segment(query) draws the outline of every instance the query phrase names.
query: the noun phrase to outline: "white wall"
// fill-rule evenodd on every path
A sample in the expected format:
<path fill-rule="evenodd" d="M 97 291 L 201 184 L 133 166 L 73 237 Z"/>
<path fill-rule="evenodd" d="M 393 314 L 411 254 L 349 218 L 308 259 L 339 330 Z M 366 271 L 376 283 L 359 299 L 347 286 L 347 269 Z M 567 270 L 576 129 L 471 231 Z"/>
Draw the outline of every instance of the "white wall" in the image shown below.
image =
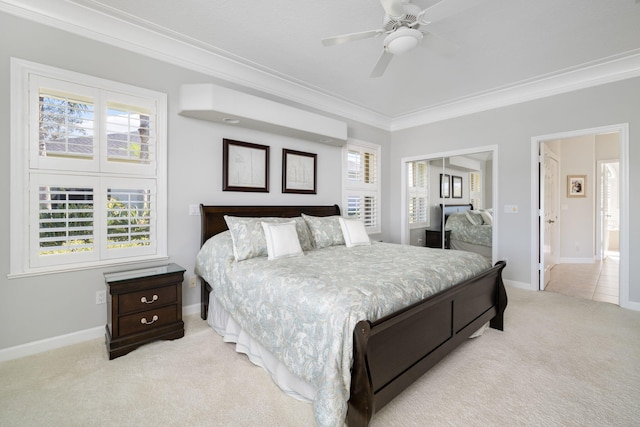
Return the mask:
<path fill-rule="evenodd" d="M 10 56 L 168 93 L 168 252 L 171 260 L 187 268 L 186 276 L 193 274 L 194 262 L 200 239 L 200 216 L 188 216 L 188 205 L 193 204 L 341 204 L 341 148 L 318 143 L 177 116 L 178 88 L 183 83 L 219 83 L 210 77 L 58 30 L 0 13 L 0 137 L 0 199 L 9 201 L 9 82 Z M 16 279 L 9 279 L 9 202 L 0 206 L 0 349 L 86 330 L 104 328 L 106 321 L 106 305 L 95 305 L 95 292 L 104 288 L 103 271 L 114 271 L 115 267 Z M 271 146 L 270 193 L 222 192 L 222 138 L 229 138 Z M 282 148 L 289 148 L 318 154 L 318 195 L 281 194 L 281 164 Z M 382 145 L 383 159 L 389 156 L 389 133 L 366 125 L 348 122 L 349 137 Z M 188 288 L 185 282 L 183 286 L 183 302 L 186 306 L 199 303 L 199 288 Z M 382 198 L 387 199 L 389 169 L 382 165 Z"/>
<path fill-rule="evenodd" d="M 505 279 L 535 288 L 531 283 L 532 271 L 531 213 L 533 208 L 531 190 L 531 137 L 629 122 L 630 133 L 629 150 L 629 191 L 631 195 L 637 193 L 640 180 L 640 121 L 640 77 L 618 82 L 452 119 L 395 132 L 392 136 L 390 164 L 391 186 L 399 187 L 400 183 L 400 166 L 402 157 L 411 157 L 497 144 L 498 148 L 497 160 L 494 165 L 498 172 L 497 204 L 494 208 L 498 233 L 498 257 L 510 259 L 504 273 Z M 629 298 L 631 302 L 640 303 L 640 265 L 634 261 L 640 258 L 640 224 L 636 221 L 630 221 L 629 231 Z M 389 215 L 391 219 L 391 232 L 396 241 L 400 241 L 400 195 L 392 192 L 389 206 Z M 640 212 L 640 199 L 631 196 L 629 202 L 629 218 L 635 218 Z M 504 213 L 504 205 L 518 205 L 518 213 Z"/>

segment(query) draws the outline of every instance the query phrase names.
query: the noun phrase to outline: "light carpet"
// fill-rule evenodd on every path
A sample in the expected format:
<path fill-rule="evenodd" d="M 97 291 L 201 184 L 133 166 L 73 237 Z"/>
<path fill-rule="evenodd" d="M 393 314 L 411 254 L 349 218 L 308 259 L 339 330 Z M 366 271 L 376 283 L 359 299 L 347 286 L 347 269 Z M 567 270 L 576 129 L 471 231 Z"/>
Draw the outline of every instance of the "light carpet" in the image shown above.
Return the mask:
<path fill-rule="evenodd" d="M 373 417 L 372 426 L 640 426 L 640 313 L 623 309 L 611 304 L 574 298 L 548 292 L 532 292 L 508 287 L 509 304 L 505 312 L 505 332 L 488 329 L 482 337 L 467 341 Z M 109 361 L 103 339 L 99 339 L 15 360 L 0 363 L 0 426 L 313 426 L 314 420 L 311 405 L 288 397 L 275 386 L 263 369 L 253 365 L 195 315 L 185 317 L 186 335 L 181 340 L 156 342 L 142 347 L 122 357 Z"/>

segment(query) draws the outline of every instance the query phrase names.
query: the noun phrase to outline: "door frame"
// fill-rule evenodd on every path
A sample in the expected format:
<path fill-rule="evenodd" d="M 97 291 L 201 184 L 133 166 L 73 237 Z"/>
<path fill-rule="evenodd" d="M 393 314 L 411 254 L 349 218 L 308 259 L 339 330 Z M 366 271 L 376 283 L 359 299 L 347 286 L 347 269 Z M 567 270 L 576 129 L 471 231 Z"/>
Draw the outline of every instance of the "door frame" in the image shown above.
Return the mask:
<path fill-rule="evenodd" d="M 629 308 L 640 311 L 640 304 L 630 302 L 629 297 L 629 239 L 628 235 L 629 221 L 629 123 L 621 123 L 612 125 L 537 136 L 531 137 L 531 216 L 530 220 L 531 228 L 531 282 L 535 289 L 539 290 L 540 276 L 540 263 L 537 255 L 541 248 L 539 225 L 540 210 L 539 205 L 540 196 L 539 181 L 539 159 L 540 145 L 546 141 L 558 139 L 565 139 L 589 135 L 618 132 L 620 151 L 620 230 L 619 297 L 619 305 L 624 308 Z"/>
<path fill-rule="evenodd" d="M 607 230 L 603 229 L 604 219 L 602 215 L 602 211 L 599 204 L 602 197 L 602 188 L 601 184 L 602 176 L 602 165 L 609 163 L 619 163 L 619 159 L 601 159 L 596 162 L 596 176 L 597 180 L 596 185 L 596 237 L 595 241 L 596 253 L 596 260 L 605 260 L 605 255 L 603 238 Z"/>
<path fill-rule="evenodd" d="M 544 213 L 545 209 L 544 202 L 546 198 L 545 190 L 546 172 L 543 174 L 545 159 L 545 155 L 547 155 L 555 160 L 558 166 L 556 187 L 555 191 L 556 217 L 557 224 L 551 240 L 554 242 L 553 252 L 553 263 L 558 265 L 559 259 L 559 218 L 558 211 L 560 208 L 560 196 L 561 182 L 560 178 L 561 164 L 561 158 L 544 144 L 548 141 L 541 141 L 540 145 L 539 160 L 539 202 L 540 214 L 538 218 L 539 224 L 539 236 L 540 242 L 544 242 L 546 238 L 546 233 L 544 224 Z M 545 282 L 547 281 L 544 275 L 546 268 L 546 261 L 544 251 L 541 244 L 539 252 L 539 261 L 541 274 L 539 276 L 539 290 L 544 290 L 546 286 Z"/>

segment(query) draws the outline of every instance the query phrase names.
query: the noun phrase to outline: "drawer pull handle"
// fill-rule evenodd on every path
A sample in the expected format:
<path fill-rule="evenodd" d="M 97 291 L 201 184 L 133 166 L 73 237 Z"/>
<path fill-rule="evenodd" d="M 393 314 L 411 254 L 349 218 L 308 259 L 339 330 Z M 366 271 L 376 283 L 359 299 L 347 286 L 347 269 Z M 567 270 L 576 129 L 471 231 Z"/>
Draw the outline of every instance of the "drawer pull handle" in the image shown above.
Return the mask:
<path fill-rule="evenodd" d="M 141 319 L 141 323 L 146 325 L 150 325 L 157 321 L 159 319 L 158 315 L 154 315 L 151 322 L 148 322 L 146 318 L 143 318 Z"/>
<path fill-rule="evenodd" d="M 148 301 L 146 297 L 144 295 L 141 299 L 141 301 L 142 303 L 151 304 L 158 300 L 158 295 L 154 294 L 151 301 Z"/>

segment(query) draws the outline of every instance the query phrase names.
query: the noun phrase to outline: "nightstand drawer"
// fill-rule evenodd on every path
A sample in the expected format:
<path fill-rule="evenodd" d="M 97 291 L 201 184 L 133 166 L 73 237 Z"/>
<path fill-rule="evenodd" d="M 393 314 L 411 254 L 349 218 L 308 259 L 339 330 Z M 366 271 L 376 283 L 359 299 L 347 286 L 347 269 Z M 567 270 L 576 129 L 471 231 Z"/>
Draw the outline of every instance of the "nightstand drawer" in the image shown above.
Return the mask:
<path fill-rule="evenodd" d="M 142 291 L 123 294 L 118 295 L 118 314 L 125 314 L 145 310 L 164 305 L 177 302 L 177 285 L 174 285 Z"/>
<path fill-rule="evenodd" d="M 119 328 L 121 335 L 126 335 L 146 331 L 157 327 L 176 322 L 177 318 L 177 309 L 176 305 L 172 305 L 161 308 L 148 310 L 143 312 L 120 317 L 119 320 Z"/>

